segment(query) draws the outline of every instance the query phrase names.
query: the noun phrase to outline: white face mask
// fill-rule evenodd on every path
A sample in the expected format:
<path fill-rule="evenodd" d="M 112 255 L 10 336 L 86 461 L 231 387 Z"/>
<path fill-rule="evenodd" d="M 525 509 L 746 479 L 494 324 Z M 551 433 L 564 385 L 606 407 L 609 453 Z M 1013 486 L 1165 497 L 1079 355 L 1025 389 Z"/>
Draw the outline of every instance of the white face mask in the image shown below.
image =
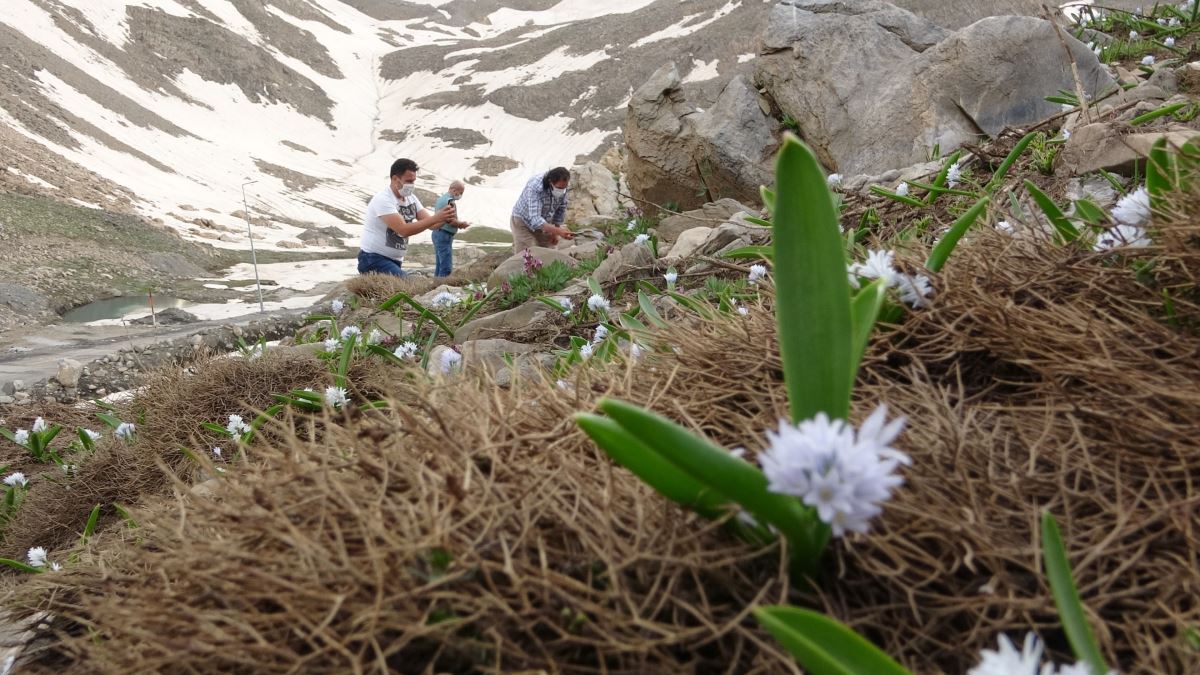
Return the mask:
<path fill-rule="evenodd" d="M 566 195 L 567 189 L 565 188 L 561 188 L 554 187 L 552 190 L 552 195 L 556 198 L 561 198 Z"/>
<path fill-rule="evenodd" d="M 412 196 L 414 189 L 414 184 L 404 184 L 400 190 L 400 196 L 406 198 Z"/>

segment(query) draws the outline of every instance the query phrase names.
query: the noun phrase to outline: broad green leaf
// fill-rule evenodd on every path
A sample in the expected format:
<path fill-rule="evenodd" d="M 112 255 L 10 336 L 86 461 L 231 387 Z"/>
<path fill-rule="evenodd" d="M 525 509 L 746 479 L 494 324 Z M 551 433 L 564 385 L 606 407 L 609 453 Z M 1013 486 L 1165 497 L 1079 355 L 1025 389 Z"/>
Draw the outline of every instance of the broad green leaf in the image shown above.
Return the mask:
<path fill-rule="evenodd" d="M 464 315 L 458 323 L 458 328 L 462 327 L 470 321 L 481 309 L 485 305 L 498 293 L 500 289 L 493 289 L 483 298 L 475 303 Z M 448 334 L 453 337 L 453 331 Z"/>
<path fill-rule="evenodd" d="M 665 294 L 675 299 L 681 305 L 692 311 L 705 319 L 713 319 L 716 315 L 712 308 L 703 302 L 676 292 L 669 291 Z"/>
<path fill-rule="evenodd" d="M 929 205 L 933 204 L 940 195 L 946 184 L 949 171 L 954 164 L 958 161 L 962 154 L 962 150 L 958 150 L 944 160 L 940 170 L 931 186 L 929 186 L 929 193 L 924 200 L 924 204 Z M 907 181 L 912 187 L 921 187 L 913 181 Z"/>
<path fill-rule="evenodd" d="M 90 451 L 94 449 L 95 443 L 85 429 L 81 428 L 77 428 L 77 435 L 84 449 Z"/>
<path fill-rule="evenodd" d="M 560 303 L 549 297 L 544 296 L 536 297 L 536 300 L 546 305 L 560 314 L 567 312 L 566 307 Z"/>
<path fill-rule="evenodd" d="M 629 331 L 649 332 L 649 328 L 632 314 L 624 313 L 619 316 L 619 321 L 624 328 Z"/>
<path fill-rule="evenodd" d="M 0 435 L 16 444 L 24 446 L 24 445 L 17 442 L 15 434 L 11 431 L 6 428 L 0 428 Z"/>
<path fill-rule="evenodd" d="M 1106 221 L 1106 216 L 1103 210 L 1098 206 L 1089 200 L 1086 199 L 1074 200 L 1076 216 L 1090 225 L 1099 225 Z"/>
<path fill-rule="evenodd" d="M 1028 133 L 1022 137 L 1006 157 L 993 175 L 992 179 L 988 183 L 984 189 L 990 193 L 998 188 L 1015 162 L 1025 151 L 1036 136 L 1038 131 Z"/>
<path fill-rule="evenodd" d="M 353 355 L 354 347 L 358 337 L 357 335 L 352 335 L 344 342 L 339 359 L 334 379 L 336 386 L 346 388 L 346 378 L 348 371 L 349 365 Z"/>
<path fill-rule="evenodd" d="M 368 345 L 367 349 L 369 353 L 382 357 L 386 360 L 398 365 L 409 365 L 404 360 L 396 356 L 394 352 L 379 345 Z"/>
<path fill-rule="evenodd" d="M 80 546 L 85 546 L 90 538 L 94 534 L 97 524 L 101 509 L 101 505 L 97 504 L 90 513 L 80 540 Z"/>
<path fill-rule="evenodd" d="M 819 521 L 814 511 L 806 507 L 796 498 L 767 491 L 767 478 L 760 470 L 699 436 L 663 417 L 628 403 L 608 398 L 600 400 L 599 408 L 630 434 L 700 483 L 709 486 L 727 499 L 736 502 L 752 515 L 758 523 L 774 525 L 789 542 L 794 568 L 806 574 L 814 574 L 821 554 L 829 538 L 829 528 Z"/>
<path fill-rule="evenodd" d="M 850 289 L 846 271 L 839 221 L 820 166 L 810 149 L 793 136 L 787 135 L 777 163 L 778 198 L 774 236 L 775 262 L 776 310 L 785 381 L 794 422 L 810 419 L 821 411 L 836 419 L 847 419 L 851 388 L 846 374 L 851 371 L 853 334 L 850 305 Z"/>
<path fill-rule="evenodd" d="M 1076 240 L 1079 236 L 1079 232 L 1069 221 L 1058 206 L 1030 180 L 1025 180 L 1024 185 L 1031 196 L 1055 229 L 1058 238 L 1063 244 Z"/>
<path fill-rule="evenodd" d="M 603 296 L 603 290 L 597 280 L 593 277 L 588 277 L 587 284 L 589 289 L 593 295 L 598 295 Z"/>
<path fill-rule="evenodd" d="M 990 201 L 989 197 L 983 197 L 956 221 L 934 248 L 927 259 L 926 268 L 933 272 L 940 271 L 964 234 L 974 224 L 981 214 L 985 212 Z"/>
<path fill-rule="evenodd" d="M 113 415 L 104 413 L 97 413 L 97 417 L 107 425 L 114 430 L 118 428 L 122 422 L 120 419 Z"/>
<path fill-rule="evenodd" d="M 0 558 L 0 564 L 17 570 L 33 574 L 40 574 L 47 570 L 43 568 L 37 568 L 21 562 L 5 558 Z"/>
<path fill-rule="evenodd" d="M 653 325 L 664 329 L 670 325 L 665 321 L 654 306 L 650 298 L 643 291 L 638 290 L 638 303 L 642 312 Z"/>
<path fill-rule="evenodd" d="M 773 222 L 756 216 L 745 215 L 743 217 L 745 221 L 753 224 L 765 227 L 773 227 Z"/>
<path fill-rule="evenodd" d="M 792 655 L 810 675 L 912 675 L 909 671 L 892 659 L 884 652 L 841 622 L 822 614 L 801 608 L 788 606 L 771 606 L 754 609 L 755 617 Z"/>
<path fill-rule="evenodd" d="M 925 207 L 926 205 L 923 201 L 907 196 L 898 194 L 880 186 L 876 185 L 870 187 L 870 192 L 883 196 L 898 202 L 917 207 Z M 778 227 L 778 218 L 775 218 L 776 222 Z"/>
<path fill-rule="evenodd" d="M 403 302 L 415 309 L 422 318 L 430 320 L 434 323 L 444 332 L 449 335 L 453 335 L 454 331 L 437 314 L 409 295 L 403 292 L 399 292 L 380 305 L 380 311 L 387 311 L 397 304 Z"/>
<path fill-rule="evenodd" d="M 1130 119 L 1129 124 L 1135 126 L 1145 123 L 1164 116 L 1170 115 L 1182 109 L 1191 103 L 1187 102 L 1181 102 L 1161 107 L 1142 114 Z"/>
<path fill-rule="evenodd" d="M 934 186 L 936 185 L 922 183 L 918 181 L 908 181 L 911 186 L 925 190 L 928 192 L 940 195 L 945 194 L 960 196 L 977 197 L 977 193 L 963 190 Z"/>
<path fill-rule="evenodd" d="M 1042 516 L 1043 555 L 1047 576 L 1062 625 L 1077 659 L 1087 662 L 1095 675 L 1110 672 L 1096 639 L 1085 617 L 1082 604 L 1074 582 L 1065 547 L 1055 517 L 1047 510 Z"/>
<path fill-rule="evenodd" d="M 859 364 L 868 342 L 870 336 L 886 297 L 887 284 L 884 279 L 877 279 L 860 290 L 852 300 L 852 322 L 854 337 L 852 352 L 852 360 L 849 375 L 852 388 L 855 382 Z"/>
<path fill-rule="evenodd" d="M 200 425 L 206 430 L 226 436 L 231 436 L 227 428 L 215 423 L 205 422 Z"/>
<path fill-rule="evenodd" d="M 1146 186 L 1150 199 L 1152 210 L 1160 210 L 1163 206 L 1164 196 L 1181 186 L 1179 160 L 1167 147 L 1167 141 L 1166 137 L 1161 137 L 1154 143 L 1150 152 L 1146 172 Z"/>
<path fill-rule="evenodd" d="M 128 509 L 117 503 L 113 503 L 113 507 L 117 512 L 126 522 L 131 529 L 138 527 L 138 523 L 132 517 L 128 510 Z"/>
<path fill-rule="evenodd" d="M 760 186 L 760 195 L 767 213 L 772 214 L 775 212 L 776 204 L 776 192 L 766 186 Z"/>
<path fill-rule="evenodd" d="M 575 419 L 580 428 L 607 454 L 616 462 L 629 470 L 665 497 L 710 519 L 715 519 L 724 515 L 730 507 L 728 500 L 678 468 L 627 431 L 612 419 L 585 413 L 577 413 Z"/>
<path fill-rule="evenodd" d="M 59 425 L 55 425 L 42 434 L 42 441 L 43 447 L 48 446 L 53 439 L 62 431 L 63 427 Z"/>
<path fill-rule="evenodd" d="M 774 246 L 744 246 L 728 252 L 723 255 L 724 258 L 737 259 L 745 258 L 754 259 L 765 259 L 772 262 L 774 258 Z"/>

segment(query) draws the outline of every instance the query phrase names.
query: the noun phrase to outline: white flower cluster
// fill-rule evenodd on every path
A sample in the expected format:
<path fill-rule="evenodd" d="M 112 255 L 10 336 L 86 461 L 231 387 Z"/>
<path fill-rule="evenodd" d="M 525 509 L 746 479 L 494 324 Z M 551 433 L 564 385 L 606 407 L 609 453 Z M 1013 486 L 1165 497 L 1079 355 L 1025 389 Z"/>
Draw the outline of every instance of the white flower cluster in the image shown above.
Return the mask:
<path fill-rule="evenodd" d="M 865 263 L 852 263 L 848 268 L 849 281 L 852 287 L 859 288 L 859 278 L 872 279 L 883 279 L 887 287 L 897 287 L 903 302 L 914 308 L 920 308 L 928 305 L 927 299 L 933 292 L 930 279 L 923 274 L 909 275 L 900 272 L 894 268 L 894 251 L 870 250 Z"/>
<path fill-rule="evenodd" d="M 37 417 L 33 424 L 31 429 L 33 433 L 42 433 L 46 431 L 48 426 L 43 417 Z"/>
<path fill-rule="evenodd" d="M 823 413 L 796 426 L 781 420 L 778 432 L 767 431 L 769 446 L 759 458 L 768 482 L 768 489 L 772 492 L 794 496 L 816 510 L 819 518 L 830 526 L 834 535 L 839 537 L 850 531 L 864 533 L 868 530 L 870 520 L 881 512 L 882 504 L 904 480 L 896 473 L 897 467 L 911 463 L 908 456 L 890 445 L 902 430 L 905 420 L 901 417 L 886 423 L 886 405 L 880 405 L 857 431 L 843 420 L 831 420 Z"/>
<path fill-rule="evenodd" d="M 231 414 L 228 419 L 228 423 L 226 429 L 231 436 L 240 436 L 252 430 L 251 425 L 245 422 L 241 415 Z"/>
<path fill-rule="evenodd" d="M 1120 247 L 1145 247 L 1152 243 L 1142 224 L 1151 217 L 1149 194 L 1144 186 L 1121 198 L 1112 210 L 1111 216 L 1119 225 L 1104 232 L 1098 237 L 1094 247 L 1097 252 Z"/>
<path fill-rule="evenodd" d="M 637 225 L 637 219 L 633 219 L 627 222 L 626 231 L 631 231 L 635 229 Z"/>
<path fill-rule="evenodd" d="M 16 443 L 22 446 L 28 446 L 30 433 L 28 430 L 22 429 L 18 429 L 14 434 L 14 438 Z"/>
<path fill-rule="evenodd" d="M 372 329 L 367 338 L 367 345 L 377 345 L 383 342 L 385 336 L 383 332 L 376 328 L 377 329 Z"/>
<path fill-rule="evenodd" d="M 634 238 L 634 243 L 639 244 L 645 244 L 649 241 L 650 237 L 648 234 L 642 233 L 644 234 L 639 234 Z"/>
<path fill-rule="evenodd" d="M 91 441 L 95 442 L 101 439 L 102 435 L 101 433 L 88 429 L 83 429 L 84 433 L 89 437 Z"/>
<path fill-rule="evenodd" d="M 967 675 L 1093 675 L 1089 664 L 1080 662 L 1070 665 L 1057 666 L 1051 662 L 1042 664 L 1043 645 L 1035 634 L 1027 633 L 1022 648 L 1019 652 L 1008 637 L 1002 634 L 999 639 L 999 648 L 995 650 L 983 650 L 980 663 L 969 671 Z M 1109 671 L 1109 675 L 1113 675 L 1114 671 Z"/>
<path fill-rule="evenodd" d="M 832 173 L 827 178 L 827 186 L 831 189 L 836 189 L 842 186 L 843 182 L 843 176 L 839 173 Z"/>
<path fill-rule="evenodd" d="M 22 472 L 15 472 L 5 477 L 3 483 L 11 487 L 24 487 L 28 484 L 28 480 Z"/>
<path fill-rule="evenodd" d="M 669 287 L 673 287 L 676 282 L 678 277 L 678 273 L 672 269 L 667 272 L 663 276 Z"/>
<path fill-rule="evenodd" d="M 417 343 L 412 341 L 405 341 L 394 349 L 393 354 L 400 359 L 415 359 L 417 356 L 419 351 L 419 347 Z"/>
<path fill-rule="evenodd" d="M 602 312 L 607 313 L 610 309 L 610 303 L 606 298 L 599 294 L 593 294 L 588 299 L 587 304 L 589 309 L 594 312 Z"/>
<path fill-rule="evenodd" d="M 345 308 L 345 303 L 339 299 L 334 299 L 331 304 L 331 311 L 336 315 L 340 315 Z"/>
<path fill-rule="evenodd" d="M 759 264 L 755 264 L 750 267 L 748 275 L 748 281 L 752 284 L 756 284 L 767 276 L 768 270 L 764 265 Z"/>
<path fill-rule="evenodd" d="M 961 176 L 962 170 L 960 161 L 955 161 L 949 168 L 947 172 L 947 183 L 949 187 L 954 188 L 958 186 Z"/>
<path fill-rule="evenodd" d="M 440 367 L 442 374 L 448 374 L 457 366 L 462 362 L 462 355 L 453 349 L 448 349 L 441 353 Z"/>
<path fill-rule="evenodd" d="M 121 422 L 115 430 L 115 436 L 126 441 L 130 440 L 133 436 L 136 430 L 136 425 L 133 423 L 125 422 Z"/>
<path fill-rule="evenodd" d="M 362 334 L 361 329 L 357 326 L 350 325 L 343 328 L 340 333 L 341 340 L 348 340 L 352 337 L 356 337 Z"/>
<path fill-rule="evenodd" d="M 573 304 L 570 298 L 564 297 L 556 300 L 562 309 L 563 316 L 569 316 L 574 310 Z"/>
<path fill-rule="evenodd" d="M 342 387 L 330 386 L 325 389 L 324 396 L 324 400 L 327 405 L 336 408 L 340 408 L 346 405 L 348 401 L 346 389 Z"/>
<path fill-rule="evenodd" d="M 894 193 L 899 196 L 907 196 L 909 192 L 909 186 L 906 182 L 902 182 L 895 188 Z"/>
<path fill-rule="evenodd" d="M 431 302 L 431 305 L 436 308 L 444 308 L 453 306 L 459 304 L 462 300 L 461 298 L 447 291 L 443 291 L 434 296 Z"/>

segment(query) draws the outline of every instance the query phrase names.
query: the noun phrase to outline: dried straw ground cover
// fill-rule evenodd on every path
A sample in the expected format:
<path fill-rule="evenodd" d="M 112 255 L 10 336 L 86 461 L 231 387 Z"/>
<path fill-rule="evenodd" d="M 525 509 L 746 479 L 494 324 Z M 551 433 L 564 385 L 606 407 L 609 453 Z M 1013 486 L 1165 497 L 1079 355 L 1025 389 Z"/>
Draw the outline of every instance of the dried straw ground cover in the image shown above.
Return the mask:
<path fill-rule="evenodd" d="M 1038 516 L 1049 507 L 1063 526 L 1082 595 L 1107 656 L 1126 673 L 1200 672 L 1200 656 L 1180 638 L 1186 627 L 1200 625 L 1200 528 L 1195 480 L 1200 474 L 1200 343 L 1195 288 L 1200 251 L 1190 213 L 1162 224 L 1161 247 L 1139 250 L 1155 266 L 984 231 L 962 245 L 937 281 L 936 302 L 874 337 L 856 391 L 861 412 L 882 401 L 911 420 L 900 443 L 915 461 L 871 535 L 838 540 L 817 591 L 790 586 L 778 547 L 754 550 L 664 500 L 599 454 L 570 419 L 607 393 L 650 406 L 726 445 L 756 451 L 787 408 L 769 299 L 746 317 L 684 323 L 660 337 L 668 348 L 642 361 L 578 372 L 565 392 L 548 383 L 525 381 L 505 390 L 471 374 L 429 383 L 388 370 L 393 411 L 354 410 L 321 418 L 286 418 L 240 462 L 230 464 L 212 495 L 191 495 L 182 482 L 171 496 L 149 498 L 137 513 L 138 529 L 111 526 L 94 539 L 78 565 L 33 578 L 8 596 L 7 605 L 22 612 L 49 610 L 59 639 L 43 646 L 34 668 L 47 672 L 509 672 L 528 669 L 570 673 L 790 673 L 798 668 L 747 614 L 754 605 L 786 601 L 820 607 L 848 623 L 918 672 L 964 672 L 1002 632 L 1017 636 L 1036 627 L 1060 658 L 1068 653 L 1039 564 Z M 201 367 L 188 394 L 163 392 L 146 416 L 179 431 L 156 436 L 161 456 L 199 425 L 263 400 L 236 373 L 263 368 L 262 393 L 326 381 L 323 366 L 264 360 Z M 113 497 L 72 490 L 55 496 L 74 509 L 37 497 L 44 532 L 75 532 L 92 503 Z M 87 474 L 165 496 L 173 484 L 139 458 L 134 472 L 112 461 Z M 1137 271 L 1176 292 L 1173 311 L 1165 312 L 1160 292 L 1138 282 Z M 163 461 L 187 475 L 213 472 L 204 465 Z M 21 540 L 5 542 L 10 551 L 33 542 L 31 521 Z"/>

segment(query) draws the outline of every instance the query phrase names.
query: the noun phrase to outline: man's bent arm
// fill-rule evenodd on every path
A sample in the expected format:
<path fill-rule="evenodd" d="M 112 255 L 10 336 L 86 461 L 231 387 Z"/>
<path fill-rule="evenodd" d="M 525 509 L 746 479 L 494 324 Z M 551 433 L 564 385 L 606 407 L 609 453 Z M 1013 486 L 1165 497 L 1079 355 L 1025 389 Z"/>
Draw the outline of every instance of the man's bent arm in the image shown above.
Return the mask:
<path fill-rule="evenodd" d="M 431 228 L 442 223 L 442 219 L 423 208 L 418 214 L 418 219 L 407 223 L 397 214 L 387 214 L 380 217 L 390 230 L 401 236 L 408 237 Z"/>

